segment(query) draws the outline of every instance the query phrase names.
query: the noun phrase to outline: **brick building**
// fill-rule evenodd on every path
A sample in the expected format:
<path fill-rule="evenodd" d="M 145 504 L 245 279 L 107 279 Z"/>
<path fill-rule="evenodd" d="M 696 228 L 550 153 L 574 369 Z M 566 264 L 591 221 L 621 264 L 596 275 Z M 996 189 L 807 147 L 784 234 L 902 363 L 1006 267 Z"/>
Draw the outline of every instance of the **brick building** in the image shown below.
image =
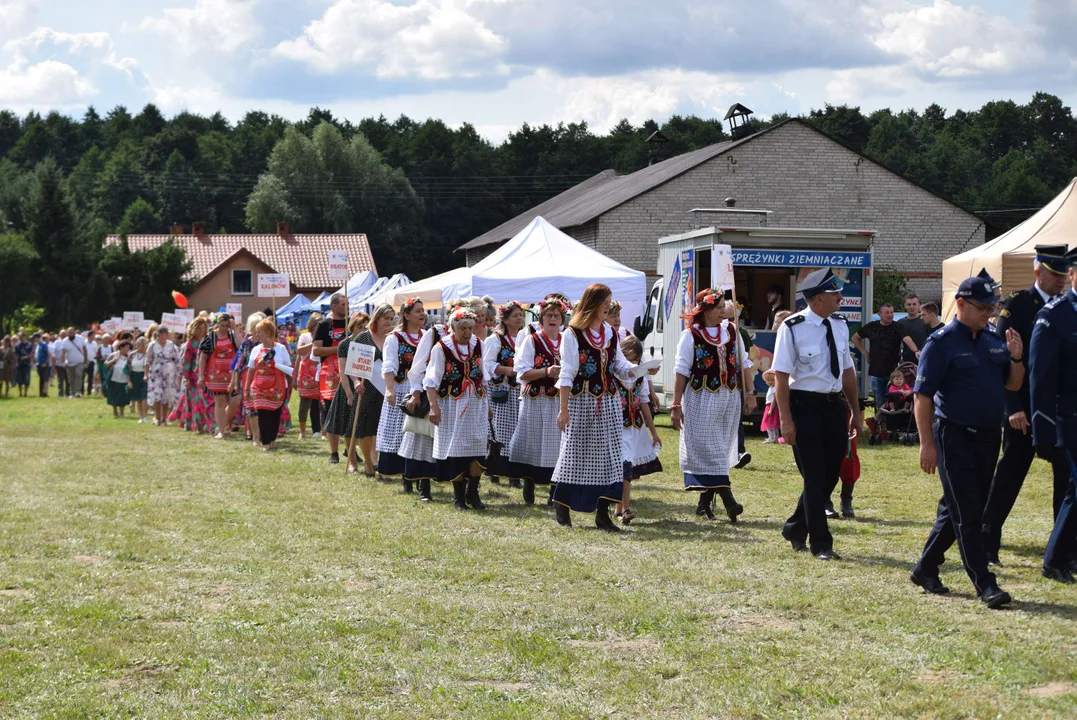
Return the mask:
<path fill-rule="evenodd" d="M 241 303 L 246 314 L 270 305 L 270 299 L 257 297 L 257 274 L 284 273 L 289 275 L 291 294 L 305 293 L 313 297 L 325 291 L 336 291 L 342 284 L 329 279 L 328 250 L 348 251 L 348 276 L 364 270 L 377 272 L 366 234 L 291 234 L 287 223 L 278 223 L 278 234 L 205 234 L 200 223 L 194 223 L 191 233 L 185 233 L 183 225 L 174 227 L 171 235 L 129 235 L 126 240 L 131 251 L 148 250 L 159 246 L 171 239 L 183 247 L 193 266 L 190 277 L 197 285 L 188 298 L 191 307 L 200 310 L 215 310 L 228 303 Z M 109 235 L 105 244 L 119 243 L 118 235 Z"/>
<path fill-rule="evenodd" d="M 874 265 L 892 265 L 910 277 L 913 288 L 925 297 L 940 298 L 942 260 L 985 241 L 985 225 L 980 218 L 856 152 L 799 119 L 791 119 L 766 130 L 737 140 L 716 144 L 660 162 L 626 176 L 607 170 L 462 245 L 469 266 L 475 264 L 539 215 L 583 243 L 620 262 L 656 276 L 659 238 L 693 229 L 692 209 L 722 207 L 726 197 L 736 198 L 738 207 L 771 211 L 766 224 L 776 227 L 829 228 L 859 228 L 875 230 Z M 703 224 L 735 224 L 729 220 L 706 220 Z"/>

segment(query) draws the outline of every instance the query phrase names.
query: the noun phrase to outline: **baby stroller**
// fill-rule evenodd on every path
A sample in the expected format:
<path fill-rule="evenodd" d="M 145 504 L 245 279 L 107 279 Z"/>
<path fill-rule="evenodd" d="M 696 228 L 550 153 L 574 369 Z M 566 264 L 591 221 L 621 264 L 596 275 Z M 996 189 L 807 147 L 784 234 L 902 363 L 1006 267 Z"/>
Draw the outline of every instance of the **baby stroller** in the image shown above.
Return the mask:
<path fill-rule="evenodd" d="M 883 444 L 888 438 L 906 445 L 912 445 L 920 441 L 915 426 L 915 418 L 913 410 L 913 396 L 888 392 L 884 404 L 876 409 L 876 416 L 873 421 L 868 423 L 873 433 L 868 438 L 869 445 Z M 917 365 L 911 362 L 903 362 L 898 367 L 906 384 L 913 388 L 916 379 Z"/>

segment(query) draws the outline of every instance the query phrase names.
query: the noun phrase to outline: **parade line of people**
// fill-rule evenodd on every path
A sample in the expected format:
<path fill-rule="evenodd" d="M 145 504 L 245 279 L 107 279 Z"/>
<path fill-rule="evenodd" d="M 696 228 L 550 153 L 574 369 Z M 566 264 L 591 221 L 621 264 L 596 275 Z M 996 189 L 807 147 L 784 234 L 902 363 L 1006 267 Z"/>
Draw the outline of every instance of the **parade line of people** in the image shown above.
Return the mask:
<path fill-rule="evenodd" d="M 267 453 L 292 424 L 288 406 L 293 388 L 299 393 L 299 436 L 327 439 L 330 464 L 346 463 L 349 472 L 401 482 L 404 491 L 431 503 L 433 484 L 451 485 L 456 509 L 482 511 L 481 476 L 521 489 L 523 502 L 533 505 L 537 486 L 546 486 L 557 524 L 571 526 L 573 513 L 593 514 L 596 527 L 614 533 L 632 523 L 631 483 L 661 470 L 661 444 L 652 419 L 651 367 L 642 365 L 642 343 L 619 326 L 619 307 L 607 286 L 595 283 L 575 303 L 555 292 L 532 308 L 537 321 L 527 325 L 524 305 L 474 297 L 451 302 L 444 322 L 428 327 L 421 299 L 350 315 L 345 294 L 332 295 L 328 316 L 314 314 L 292 348 L 271 316 L 250 315 L 241 340 L 228 313 L 194 319 L 180 345 L 161 326 L 140 337 L 102 337 L 64 347 L 94 360 L 103 393 L 117 418 L 132 406 L 142 423 L 171 424 L 223 440 L 238 431 Z M 957 541 L 961 559 L 981 601 L 993 609 L 1012 602 L 988 567 L 997 564 L 1002 523 L 1016 496 L 1011 478 L 1001 490 L 995 473 L 1002 437 L 998 423 L 1008 414 L 1006 447 L 1026 447 L 1018 489 L 1034 453 L 1053 462 L 1056 481 L 1055 525 L 1044 556 L 1043 576 L 1073 584 L 1077 555 L 1077 251 L 1060 247 L 1037 247 L 1035 291 L 1042 295 L 1033 316 L 1017 318 L 1021 292 L 1006 300 L 999 329 L 989 322 L 1001 307 L 998 286 L 986 273 L 963 282 L 956 294 L 956 318 L 933 332 L 921 350 L 914 388 L 891 378 L 897 396 L 914 396 L 922 471 L 939 474 L 943 492 L 927 544 L 909 579 L 929 594 L 947 593 L 937 574 L 945 553 Z M 807 308 L 774 319 L 778 327 L 764 421 L 770 440 L 791 445 L 804 488 L 781 533 L 794 549 L 824 560 L 839 559 L 827 522 L 844 461 L 863 426 L 847 321 L 838 313 L 843 282 L 830 268 L 808 273 L 797 289 Z M 738 465 L 738 428 L 755 407 L 750 361 L 734 320 L 734 305 L 720 291 L 699 291 L 677 347 L 671 421 L 679 436 L 679 463 L 685 490 L 697 493 L 696 515 L 713 521 L 716 495 L 731 523 L 745 511 L 734 495 L 729 471 Z M 344 372 L 351 343 L 374 346 L 375 377 L 359 380 Z M 1004 512 L 992 511 L 995 493 L 1006 497 Z M 843 510 L 853 486 L 843 483 Z"/>

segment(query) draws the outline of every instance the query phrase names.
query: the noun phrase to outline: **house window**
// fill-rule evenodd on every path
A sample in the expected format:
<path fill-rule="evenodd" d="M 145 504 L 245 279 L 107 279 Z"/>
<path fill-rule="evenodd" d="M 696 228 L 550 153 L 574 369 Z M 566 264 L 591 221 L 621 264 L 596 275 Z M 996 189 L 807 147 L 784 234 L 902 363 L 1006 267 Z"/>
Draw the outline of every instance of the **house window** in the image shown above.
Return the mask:
<path fill-rule="evenodd" d="M 231 294 L 235 296 L 240 295 L 253 295 L 253 270 L 232 270 L 231 281 Z"/>

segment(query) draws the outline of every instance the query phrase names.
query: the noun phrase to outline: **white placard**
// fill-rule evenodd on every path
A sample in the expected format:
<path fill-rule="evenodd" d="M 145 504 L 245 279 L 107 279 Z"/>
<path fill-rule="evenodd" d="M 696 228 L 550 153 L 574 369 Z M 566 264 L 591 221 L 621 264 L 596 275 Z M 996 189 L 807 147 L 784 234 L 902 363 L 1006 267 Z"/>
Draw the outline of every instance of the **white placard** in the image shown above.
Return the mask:
<path fill-rule="evenodd" d="M 629 371 L 631 376 L 635 379 L 641 378 L 652 370 L 660 367 L 663 361 L 664 360 L 660 357 L 639 364 L 635 366 Z"/>
<path fill-rule="evenodd" d="M 243 307 L 242 303 L 226 303 L 226 312 L 231 315 L 237 320 L 242 320 Z"/>
<path fill-rule="evenodd" d="M 128 329 L 138 329 L 140 325 L 144 320 L 144 313 L 140 311 L 136 312 L 130 311 L 123 312 L 122 327 Z"/>
<path fill-rule="evenodd" d="M 348 269 L 348 252 L 339 250 L 328 250 L 328 272 L 330 282 L 335 282 L 346 283 L 350 276 Z"/>
<path fill-rule="evenodd" d="M 148 331 L 155 323 L 151 320 L 142 320 L 138 326 L 138 330 L 144 333 Z"/>
<path fill-rule="evenodd" d="M 164 327 L 171 333 L 182 334 L 186 332 L 186 323 L 183 317 L 175 313 L 162 313 L 160 325 Z"/>
<path fill-rule="evenodd" d="M 714 244 L 712 248 L 712 266 L 711 270 L 712 280 L 712 288 L 725 291 L 734 289 L 735 282 L 731 246 L 722 244 Z"/>
<path fill-rule="evenodd" d="M 349 347 L 346 361 L 345 374 L 352 377 L 369 380 L 374 377 L 374 359 L 376 350 L 374 346 L 352 342 Z"/>
<path fill-rule="evenodd" d="M 384 374 L 381 360 L 376 360 L 373 365 L 373 369 L 372 378 L 369 379 L 372 385 L 378 390 L 380 394 L 384 395 L 386 390 Z"/>
<path fill-rule="evenodd" d="M 194 320 L 195 314 L 195 310 L 192 308 L 175 308 L 174 314 L 184 319 L 187 324 Z"/>
<path fill-rule="evenodd" d="M 122 327 L 122 318 L 111 318 L 103 322 L 100 325 L 102 331 L 109 334 L 113 334 Z"/>
<path fill-rule="evenodd" d="M 258 274 L 257 278 L 258 284 L 258 297 L 290 297 L 290 289 L 289 276 L 286 274 Z"/>

